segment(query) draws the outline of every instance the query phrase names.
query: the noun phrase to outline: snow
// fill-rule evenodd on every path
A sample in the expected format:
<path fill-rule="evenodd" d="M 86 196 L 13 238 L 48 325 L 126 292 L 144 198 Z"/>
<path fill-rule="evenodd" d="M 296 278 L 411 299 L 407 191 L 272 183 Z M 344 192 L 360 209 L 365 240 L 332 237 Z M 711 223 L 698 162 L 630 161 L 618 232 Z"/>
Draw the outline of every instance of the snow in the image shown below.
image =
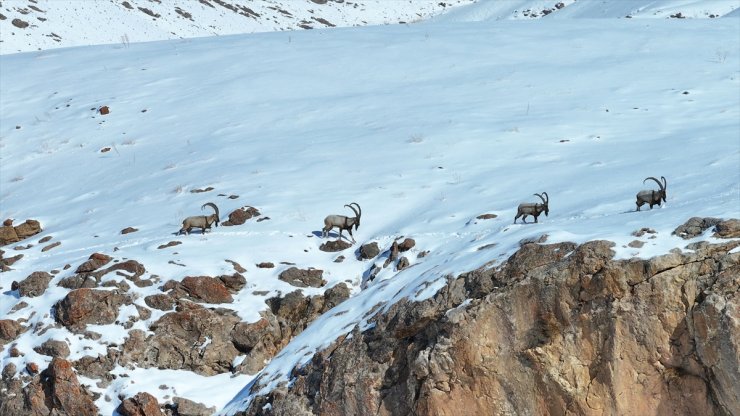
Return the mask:
<path fill-rule="evenodd" d="M 158 285 L 130 289 L 138 305 L 168 279 L 233 273 L 232 259 L 246 268 L 247 286 L 226 305 L 246 321 L 257 321 L 267 298 L 296 290 L 276 277 L 291 264 L 325 270 L 326 287 L 301 289 L 311 296 L 344 281 L 352 288 L 352 297 L 316 320 L 257 375 L 203 377 L 184 371 L 118 367 L 115 382 L 103 389 L 84 379 L 102 397 L 95 402 L 104 414 L 112 414 L 120 399 L 146 390 L 164 403 L 177 394 L 232 414 L 249 403 L 248 387 L 263 393 L 288 379 L 291 369 L 354 328 L 368 328 L 371 317 L 403 298 L 430 298 L 451 277 L 482 266 L 495 267 L 516 251 L 522 239 L 548 234 L 547 242 L 613 240 L 618 258 L 651 257 L 699 240 L 713 241 L 710 232 L 687 242 L 670 233 L 690 217 L 740 218 L 740 21 L 737 17 L 716 19 L 569 19 L 468 19 L 449 18 L 422 24 L 270 33 L 60 49 L 0 55 L 0 217 L 39 220 L 45 231 L 29 240 L 3 248 L 7 256 L 22 253 L 24 257 L 0 277 L 0 318 L 25 319 L 24 325 L 42 328 L 52 325 L 51 307 L 69 291 L 56 285 L 94 252 L 140 261 L 148 270 L 143 279 L 159 277 Z M 127 330 L 117 324 L 89 327 L 103 336 L 96 342 L 59 328 L 26 331 L 15 343 L 27 355 L 11 358 L 7 344 L 0 354 L 1 364 L 36 362 L 42 369 L 51 359 L 31 350 L 47 339 L 68 339 L 73 359 L 120 345 Z M 362 225 L 354 234 L 359 243 L 341 254 L 318 251 L 324 215 L 352 213 L 342 205 L 353 201 L 362 205 Z M 216 202 L 224 221 L 229 212 L 245 205 L 256 206 L 268 220 L 215 228 L 207 234 L 175 235 L 184 216 L 201 215 L 204 202 Z M 402 235 L 417 240 L 408 257 L 412 266 L 399 272 L 390 266 L 367 282 L 372 263 L 382 266 L 387 253 L 372 261 L 357 261 L 354 252 L 360 244 L 376 241 L 383 251 Z M 43 296 L 23 299 L 29 306 L 12 312 L 20 299 L 10 286 L 36 270 L 60 270 Z M 647 175 L 668 178 L 668 203 L 635 213 L 635 193 L 655 186 L 641 183 Z M 518 203 L 538 200 L 532 193 L 544 191 L 551 197 L 550 214 L 535 224 L 512 224 Z M 654 12 L 697 2 L 645 2 Z M 153 309 L 152 317 L 133 326 L 145 330 L 164 313 Z M 656 230 L 655 239 L 630 235 L 644 226 Z M 133 307 L 120 309 L 120 322 L 138 313 Z M 480 2 L 478 16 L 488 16 L 486 8 L 499 3 Z M 111 113 L 102 117 L 93 109 L 108 105 Z M 636 238 L 646 243 L 641 249 L 626 246 Z M 494 220 L 475 219 L 486 212 L 499 215 Z M 157 247 L 174 240 L 183 244 L 161 250 Z M 275 269 L 258 269 L 255 264 L 270 261 Z M 62 245 L 43 253 L 42 247 L 55 241 Z M 123 235 L 119 231 L 131 225 L 140 231 Z M 12 247 L 31 243 L 34 247 L 16 252 Z M 191 193 L 212 185 L 213 192 Z"/>

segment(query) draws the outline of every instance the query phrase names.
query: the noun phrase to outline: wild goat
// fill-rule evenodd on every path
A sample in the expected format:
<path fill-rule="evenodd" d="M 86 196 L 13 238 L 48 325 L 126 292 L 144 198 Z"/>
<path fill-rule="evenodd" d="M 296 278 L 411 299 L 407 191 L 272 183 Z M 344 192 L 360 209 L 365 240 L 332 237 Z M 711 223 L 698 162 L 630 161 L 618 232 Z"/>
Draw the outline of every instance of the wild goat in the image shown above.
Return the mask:
<path fill-rule="evenodd" d="M 201 210 L 208 206 L 212 207 L 215 213 L 207 216 L 194 216 L 188 217 L 183 221 L 182 226 L 178 233 L 179 234 L 184 233 L 189 234 L 192 228 L 201 228 L 203 233 L 205 233 L 206 229 L 210 229 L 213 224 L 217 226 L 219 225 L 219 208 L 213 203 L 210 202 L 202 205 Z"/>
<path fill-rule="evenodd" d="M 543 211 L 547 217 L 549 213 L 548 202 L 549 204 L 549 197 L 547 193 L 543 191 L 542 195 L 535 193 L 534 195 L 542 199 L 543 203 L 523 203 L 518 206 L 517 214 L 515 218 L 514 223 L 516 223 L 516 220 L 520 217 L 522 217 L 522 221 L 526 224 L 526 217 L 530 215 L 534 216 L 536 224 L 538 221 L 538 217 Z"/>
<path fill-rule="evenodd" d="M 665 177 L 661 176 L 662 183 L 652 176 L 647 178 L 642 182 L 644 183 L 648 180 L 652 180 L 659 184 L 660 190 L 657 191 L 653 190 L 641 190 L 636 196 L 636 204 L 637 208 L 636 211 L 640 211 L 641 206 L 645 204 L 649 204 L 651 209 L 656 205 L 661 206 L 661 201 L 666 203 L 666 194 L 667 182 Z"/>
<path fill-rule="evenodd" d="M 355 240 L 352 234 L 353 225 L 356 231 L 359 228 L 361 216 L 361 209 L 358 203 L 353 202 L 348 205 L 343 205 L 353 210 L 356 216 L 354 217 L 349 217 L 341 215 L 328 215 L 324 220 L 324 226 L 322 230 L 322 237 L 326 237 L 331 229 L 335 227 L 339 229 L 339 236 L 338 240 L 341 240 L 343 230 L 347 230 L 349 233 L 353 243 L 355 243 Z M 356 204 L 357 209 L 354 208 Z"/>

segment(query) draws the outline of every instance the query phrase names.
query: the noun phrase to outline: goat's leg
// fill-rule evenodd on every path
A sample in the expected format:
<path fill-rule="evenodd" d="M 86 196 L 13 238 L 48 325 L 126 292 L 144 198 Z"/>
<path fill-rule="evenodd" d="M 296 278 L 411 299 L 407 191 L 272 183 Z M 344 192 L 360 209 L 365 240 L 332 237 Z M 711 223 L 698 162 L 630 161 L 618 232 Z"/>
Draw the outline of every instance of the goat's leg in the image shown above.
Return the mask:
<path fill-rule="evenodd" d="M 355 240 L 352 233 L 352 229 L 350 228 L 348 231 L 352 240 L 352 243 L 355 243 Z"/>

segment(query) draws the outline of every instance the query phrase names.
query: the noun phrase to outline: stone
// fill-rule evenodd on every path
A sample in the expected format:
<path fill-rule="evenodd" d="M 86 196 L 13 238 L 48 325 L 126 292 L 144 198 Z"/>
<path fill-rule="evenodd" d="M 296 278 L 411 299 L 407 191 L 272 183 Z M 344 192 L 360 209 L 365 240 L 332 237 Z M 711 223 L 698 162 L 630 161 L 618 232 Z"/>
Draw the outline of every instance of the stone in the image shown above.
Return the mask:
<path fill-rule="evenodd" d="M 120 233 L 123 234 L 127 234 L 139 231 L 137 228 L 131 227 L 127 227 L 123 229 L 122 229 Z"/>
<path fill-rule="evenodd" d="M 25 332 L 26 328 L 20 323 L 14 320 L 8 319 L 0 319 L 0 346 L 3 346 L 8 343 L 16 339 L 21 333 Z"/>
<path fill-rule="evenodd" d="M 234 300 L 224 284 L 220 279 L 208 276 L 189 276 L 184 278 L 179 286 L 186 292 L 188 296 L 196 300 L 208 303 L 230 303 Z"/>
<path fill-rule="evenodd" d="M 233 211 L 229 215 L 229 219 L 221 224 L 227 226 L 232 226 L 241 225 L 245 223 L 249 219 L 257 217 L 262 214 L 255 208 L 250 206 L 245 206 Z"/>
<path fill-rule="evenodd" d="M 707 218 L 693 217 L 675 229 L 672 234 L 680 237 L 684 239 L 690 239 L 700 235 L 705 231 L 721 222 L 723 220 L 716 218 Z"/>
<path fill-rule="evenodd" d="M 414 240 L 410 238 L 406 238 L 403 242 L 398 245 L 398 248 L 400 252 L 405 252 L 409 250 L 415 246 L 415 240 Z"/>
<path fill-rule="evenodd" d="M 38 347 L 34 347 L 34 351 L 40 354 L 55 357 L 67 358 L 70 354 L 70 350 L 68 345 L 66 341 L 52 340 L 47 340 Z"/>
<path fill-rule="evenodd" d="M 157 294 L 153 295 L 149 295 L 144 298 L 146 305 L 152 308 L 164 311 L 169 311 L 173 309 L 175 305 L 175 299 L 171 296 L 167 294 Z"/>
<path fill-rule="evenodd" d="M 175 397 L 172 399 L 177 416 L 212 416 L 216 411 L 216 407 L 206 407 L 204 404 L 192 401 L 188 399 L 180 397 Z"/>
<path fill-rule="evenodd" d="M 21 297 L 34 297 L 41 296 L 46 290 L 50 282 L 53 278 L 51 274 L 42 271 L 38 271 L 32 273 L 23 280 L 17 283 L 17 287 L 12 290 L 18 290 Z"/>
<path fill-rule="evenodd" d="M 376 257 L 380 254 L 380 250 L 377 242 L 373 242 L 362 245 L 359 250 L 359 254 L 358 258 L 361 260 L 367 260 L 372 259 Z"/>
<path fill-rule="evenodd" d="M 319 246 L 319 250 L 326 252 L 336 252 L 348 249 L 352 246 L 352 244 L 343 240 L 331 240 L 324 243 Z"/>
<path fill-rule="evenodd" d="M 163 412 L 160 409 L 159 404 L 156 398 L 150 394 L 145 392 L 140 392 L 132 397 L 124 399 L 116 410 L 122 416 L 165 416 Z"/>
<path fill-rule="evenodd" d="M 69 329 L 77 332 L 81 332 L 87 324 L 112 324 L 117 318 L 120 306 L 124 304 L 130 304 L 131 300 L 125 295 L 116 290 L 99 290 L 83 288 L 70 291 L 61 301 L 57 302 L 54 306 L 56 321 L 60 323 Z"/>
<path fill-rule="evenodd" d="M 279 279 L 297 287 L 312 287 L 316 288 L 324 286 L 327 282 L 322 278 L 323 274 L 323 270 L 317 269 L 299 269 L 296 267 L 292 267 L 280 273 L 278 277 Z"/>
<path fill-rule="evenodd" d="M 740 220 L 736 219 L 730 219 L 728 220 L 722 221 L 716 224 L 715 230 L 714 237 L 721 238 L 740 238 Z"/>
<path fill-rule="evenodd" d="M 112 259 L 111 257 L 101 253 L 93 253 L 88 260 L 79 266 L 78 267 L 75 272 L 78 273 L 84 273 L 91 272 L 97 269 L 110 262 Z"/>

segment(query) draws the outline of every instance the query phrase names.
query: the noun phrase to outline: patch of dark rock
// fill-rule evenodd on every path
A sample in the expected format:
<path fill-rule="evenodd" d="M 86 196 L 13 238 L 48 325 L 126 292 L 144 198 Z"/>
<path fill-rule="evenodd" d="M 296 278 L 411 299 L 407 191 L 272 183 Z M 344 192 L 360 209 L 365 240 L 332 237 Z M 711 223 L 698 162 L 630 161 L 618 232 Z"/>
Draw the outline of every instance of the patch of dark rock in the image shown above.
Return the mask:
<path fill-rule="evenodd" d="M 728 219 L 730 220 L 725 220 L 718 223 L 715 228 L 715 232 L 713 236 L 719 238 L 740 238 L 740 220 L 736 219 Z"/>
<path fill-rule="evenodd" d="M 139 10 L 148 15 L 154 18 L 158 18 L 162 16 L 158 14 L 147 8 L 142 7 L 138 7 Z"/>
<path fill-rule="evenodd" d="M 0 246 L 1 246 L 16 242 L 40 233 L 42 229 L 38 221 L 29 219 L 17 226 L 7 225 L 0 227 Z M 12 224 L 12 220 L 10 220 L 10 224 Z"/>
<path fill-rule="evenodd" d="M 171 296 L 167 294 L 155 294 L 144 297 L 144 301 L 147 306 L 159 310 L 165 311 L 169 311 L 173 309 L 176 303 L 175 299 Z"/>
<path fill-rule="evenodd" d="M 639 230 L 634 231 L 631 236 L 640 237 L 641 237 L 646 234 L 655 234 L 658 232 L 654 230 L 655 229 L 644 227 Z"/>
<path fill-rule="evenodd" d="M 485 220 L 498 218 L 496 214 L 486 213 L 487 214 L 483 214 L 476 217 L 476 219 Z"/>
<path fill-rule="evenodd" d="M 0 319 L 0 347 L 16 339 L 21 333 L 25 332 L 27 328 L 20 323 L 14 320 L 8 319 Z"/>
<path fill-rule="evenodd" d="M 41 251 L 44 252 L 48 251 L 62 244 L 60 243 L 62 242 L 56 242 L 42 248 Z"/>
<path fill-rule="evenodd" d="M 543 234 L 537 237 L 531 237 L 520 240 L 519 243 L 520 247 L 529 244 L 541 244 L 546 242 L 548 238 L 548 234 Z"/>
<path fill-rule="evenodd" d="M 299 269 L 296 267 L 292 267 L 280 273 L 279 279 L 297 287 L 312 287 L 316 288 L 324 286 L 327 282 L 322 278 L 323 274 L 323 270 L 317 269 Z"/>
<path fill-rule="evenodd" d="M 262 214 L 255 208 L 250 206 L 245 206 L 230 212 L 228 220 L 221 224 L 225 226 L 230 226 L 241 225 L 245 223 L 249 219 L 257 217 Z"/>
<path fill-rule="evenodd" d="M 245 273 L 247 270 L 238 263 L 234 261 L 227 259 L 225 261 L 231 264 L 236 272 L 241 273 Z"/>
<path fill-rule="evenodd" d="M 414 240 L 410 238 L 406 238 L 403 242 L 398 245 L 398 248 L 400 252 L 405 252 L 409 250 L 415 246 L 415 240 Z"/>
<path fill-rule="evenodd" d="M 109 256 L 101 253 L 93 253 L 86 262 L 85 262 L 78 267 L 75 272 L 78 273 L 86 273 L 94 271 L 110 262 L 113 259 Z"/>
<path fill-rule="evenodd" d="M 131 227 L 127 227 L 123 229 L 122 229 L 120 233 L 123 234 L 127 234 L 139 231 L 137 228 Z"/>
<path fill-rule="evenodd" d="M 37 242 L 40 244 L 41 244 L 45 243 L 49 241 L 54 237 L 51 236 L 46 236 L 44 237 Z"/>
<path fill-rule="evenodd" d="M 698 236 L 708 229 L 715 226 L 721 222 L 722 220 L 718 218 L 708 218 L 692 217 L 674 230 L 672 234 L 680 237 L 684 239 L 690 239 Z"/>
<path fill-rule="evenodd" d="M 207 407 L 203 404 L 184 398 L 175 396 L 172 400 L 173 403 L 166 406 L 168 408 L 177 416 L 210 416 L 216 413 L 216 407 Z"/>
<path fill-rule="evenodd" d="M 70 354 L 70 350 L 68 345 L 66 341 L 52 340 L 51 339 L 46 341 L 39 346 L 33 348 L 37 353 L 48 356 L 55 357 L 67 358 Z"/>
<path fill-rule="evenodd" d="M 215 189 L 215 188 L 209 186 L 203 189 L 194 189 L 189 192 L 193 193 L 200 193 L 209 192 Z"/>
<path fill-rule="evenodd" d="M 497 243 L 491 243 L 489 244 L 488 244 L 481 246 L 477 248 L 477 251 L 480 251 L 493 248 L 497 246 Z"/>
<path fill-rule="evenodd" d="M 399 272 L 400 271 L 410 266 L 410 263 L 408 259 L 404 256 L 402 256 L 399 260 L 396 266 L 396 268 Z"/>
<path fill-rule="evenodd" d="M 334 27 L 336 26 L 325 19 L 323 18 L 312 17 L 312 19 L 326 26 L 330 27 Z"/>
<path fill-rule="evenodd" d="M 328 252 L 336 252 L 348 249 L 353 245 L 343 240 L 331 240 L 333 241 L 328 241 L 320 245 L 319 248 L 321 251 Z"/>
<path fill-rule="evenodd" d="M 629 247 L 634 248 L 639 248 L 643 247 L 645 243 L 642 241 L 636 240 L 632 240 L 628 245 Z"/>
<path fill-rule="evenodd" d="M 11 286 L 11 290 L 18 290 L 21 297 L 36 297 L 42 295 L 48 287 L 49 283 L 53 277 L 51 274 L 43 271 L 38 271 L 32 273 L 23 280 L 19 282 L 13 282 Z"/>
<path fill-rule="evenodd" d="M 82 288 L 71 291 L 61 300 L 53 306 L 56 321 L 74 332 L 81 332 L 87 324 L 110 324 L 114 323 L 118 315 L 119 309 L 123 304 L 131 304 L 131 298 L 116 290 L 97 290 L 86 288 Z"/>
<path fill-rule="evenodd" d="M 180 241 L 171 241 L 169 242 L 161 245 L 156 248 L 161 249 L 172 247 L 183 243 Z"/>
<path fill-rule="evenodd" d="M 372 259 L 376 257 L 380 254 L 380 250 L 377 242 L 372 242 L 363 245 L 359 248 L 358 259 L 363 260 L 367 260 Z"/>
<path fill-rule="evenodd" d="M 240 291 L 246 284 L 246 280 L 243 275 L 239 273 L 235 273 L 231 275 L 223 275 L 218 277 L 226 287 L 228 289 L 233 293 Z"/>
<path fill-rule="evenodd" d="M 268 216 L 265 216 L 265 217 L 258 218 L 257 221 L 258 222 L 267 221 L 265 220 L 269 220 L 272 219 Z"/>
<path fill-rule="evenodd" d="M 334 261 L 334 263 L 342 263 L 345 259 L 346 258 L 342 255 L 338 256 Z"/>
<path fill-rule="evenodd" d="M 156 398 L 150 394 L 145 392 L 140 392 L 132 397 L 124 399 L 116 410 L 121 416 L 164 416 L 164 413 L 161 412 L 159 404 Z"/>
<path fill-rule="evenodd" d="M 12 25 L 18 28 L 23 29 L 27 28 L 29 25 L 29 23 L 23 20 L 16 18 L 11 21 Z"/>
<path fill-rule="evenodd" d="M 258 268 L 273 268 L 276 266 L 271 262 L 262 262 L 258 264 L 256 264 L 257 269 Z"/>

